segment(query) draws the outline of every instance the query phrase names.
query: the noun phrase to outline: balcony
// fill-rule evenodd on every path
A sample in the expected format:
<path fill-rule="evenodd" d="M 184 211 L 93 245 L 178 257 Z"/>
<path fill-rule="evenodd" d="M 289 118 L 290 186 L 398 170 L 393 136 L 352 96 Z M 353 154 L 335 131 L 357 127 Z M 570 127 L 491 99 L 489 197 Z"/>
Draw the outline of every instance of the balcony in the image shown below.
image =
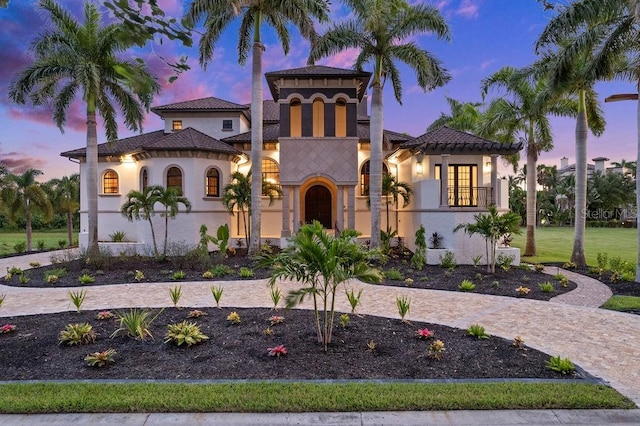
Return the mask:
<path fill-rule="evenodd" d="M 492 200 L 490 188 L 484 187 L 464 187 L 461 186 L 457 187 L 449 187 L 448 192 L 447 203 L 440 203 L 443 205 L 447 205 L 450 207 L 486 207 L 491 204 Z"/>

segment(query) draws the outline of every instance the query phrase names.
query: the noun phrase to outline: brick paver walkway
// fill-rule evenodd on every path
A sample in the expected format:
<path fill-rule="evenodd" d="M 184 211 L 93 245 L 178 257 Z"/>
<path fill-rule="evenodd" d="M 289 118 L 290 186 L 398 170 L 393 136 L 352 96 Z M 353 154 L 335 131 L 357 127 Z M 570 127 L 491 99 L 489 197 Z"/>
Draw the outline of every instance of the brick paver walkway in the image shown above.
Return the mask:
<path fill-rule="evenodd" d="M 640 405 L 640 316 L 597 309 L 609 296 L 601 290 L 597 281 L 566 271 L 562 272 L 578 283 L 579 288 L 565 297 L 559 297 L 550 302 L 495 296 L 364 284 L 359 282 L 348 283 L 348 288 L 364 289 L 358 313 L 398 318 L 396 297 L 405 295 L 411 298 L 411 310 L 408 320 L 429 322 L 464 328 L 475 323 L 483 325 L 490 334 L 509 339 L 520 335 L 527 345 L 553 355 L 568 357 L 591 374 L 602 378 Z M 135 307 L 158 307 L 171 305 L 168 290 L 177 283 L 137 283 L 121 285 L 88 287 L 84 310 Z M 6 298 L 0 310 L 0 317 L 29 314 L 59 312 L 73 309 L 65 289 L 34 289 L 0 286 L 0 294 L 5 294 Z M 268 307 L 272 304 L 266 280 L 216 282 L 224 288 L 221 305 L 231 307 Z M 216 305 L 210 290 L 211 282 L 181 282 L 183 293 L 180 305 L 192 307 L 208 307 Z M 28 267 L 29 259 L 25 258 L 0 259 L 0 271 L 9 266 Z M 292 282 L 282 282 L 278 285 L 284 294 L 299 285 Z M 346 297 L 338 297 L 337 310 L 350 310 Z M 43 256 L 39 261 L 44 264 L 48 261 Z"/>

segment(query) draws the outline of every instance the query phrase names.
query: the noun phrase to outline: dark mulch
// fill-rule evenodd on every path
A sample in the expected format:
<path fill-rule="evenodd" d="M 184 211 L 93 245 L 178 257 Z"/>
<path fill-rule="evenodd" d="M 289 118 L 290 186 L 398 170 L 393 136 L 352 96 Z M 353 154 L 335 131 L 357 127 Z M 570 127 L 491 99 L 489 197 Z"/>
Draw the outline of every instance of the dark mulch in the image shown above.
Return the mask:
<path fill-rule="evenodd" d="M 610 288 L 614 295 L 620 295 L 640 297 L 640 283 L 631 281 L 623 281 L 619 279 L 611 279 L 615 276 L 611 271 L 603 270 L 599 270 L 600 273 L 596 273 L 597 268 L 593 267 L 587 267 L 583 268 L 574 268 L 572 271 L 592 278 L 598 280 Z M 559 263 L 550 263 L 546 266 L 554 266 L 561 267 L 566 265 Z"/>
<path fill-rule="evenodd" d="M 562 378 L 567 377 L 545 368 L 549 356 L 530 348 L 516 349 L 510 341 L 494 337 L 483 341 L 467 335 L 466 331 L 438 325 L 418 323 L 408 324 L 396 319 L 351 316 L 351 322 L 346 329 L 336 326 L 332 342 L 326 354 L 316 340 L 312 312 L 297 310 L 276 312 L 285 317 L 284 323 L 271 326 L 274 336 L 266 336 L 263 331 L 270 325 L 268 318 L 276 313 L 267 309 L 235 309 L 241 318 L 241 324 L 231 325 L 225 320 L 231 309 L 204 308 L 208 315 L 195 320 L 210 340 L 191 347 L 180 347 L 163 342 L 167 324 L 182 322 L 190 310 L 170 308 L 163 311 L 150 328 L 155 338 L 143 341 L 124 336 L 109 337 L 118 327 L 118 320 L 96 320 L 96 312 L 64 313 L 3 318 L 1 322 L 17 325 L 16 331 L 0 335 L 0 380 L 53 379 L 360 379 L 503 378 Z M 89 322 L 99 334 L 97 341 L 89 345 L 71 347 L 58 344 L 59 333 L 68 323 Z M 108 349 L 116 349 L 115 363 L 102 368 L 87 367 L 83 359 L 87 354 Z M 446 349 L 442 360 L 436 360 L 424 355 L 434 338 L 443 341 Z M 268 356 L 267 349 L 283 343 L 290 353 L 280 358 Z M 417 328 L 426 328 L 435 332 L 433 339 L 421 340 L 416 337 Z M 371 340 L 376 342 L 375 351 L 369 351 L 367 345 Z M 583 376 L 571 375 L 575 379 Z"/>
<path fill-rule="evenodd" d="M 185 277 L 179 281 L 196 281 L 235 280 L 244 279 L 240 274 L 240 268 L 250 268 L 254 275 L 247 279 L 264 279 L 270 277 L 270 269 L 258 267 L 256 262 L 244 254 L 240 253 L 224 259 L 210 257 L 207 263 L 196 257 L 171 257 L 161 261 L 152 258 L 138 256 L 106 257 L 95 259 L 89 263 L 82 259 L 31 269 L 25 272 L 29 280 L 25 283 L 21 283 L 18 275 L 4 281 L 5 285 L 38 288 L 70 287 L 130 283 L 134 283 L 136 270 L 142 271 L 144 278 L 141 282 L 168 282 L 173 280 L 173 274 L 178 271 L 184 272 Z M 386 272 L 393 270 L 401 272 L 402 280 L 383 279 L 382 285 L 399 286 L 437 290 L 460 291 L 458 287 L 464 278 L 470 280 L 476 285 L 475 293 L 515 297 L 525 297 L 529 299 L 546 300 L 576 288 L 575 283 L 570 282 L 565 288 L 552 276 L 521 267 L 512 267 L 506 271 L 498 268 L 495 274 L 486 273 L 486 266 L 459 265 L 450 271 L 438 266 L 425 266 L 421 271 L 408 265 L 409 255 L 392 257 L 383 265 L 376 266 Z M 218 264 L 223 264 L 231 268 L 231 273 L 223 277 L 204 278 L 203 273 L 208 269 Z M 57 273 L 59 277 L 56 283 L 46 283 L 46 272 L 62 269 L 66 270 L 64 275 Z M 543 293 L 539 284 L 549 281 L 553 283 L 555 290 L 551 293 Z M 77 279 L 85 273 L 96 279 L 94 283 L 83 284 Z M 530 288 L 530 293 L 525 296 L 520 296 L 516 290 L 520 286 Z"/>

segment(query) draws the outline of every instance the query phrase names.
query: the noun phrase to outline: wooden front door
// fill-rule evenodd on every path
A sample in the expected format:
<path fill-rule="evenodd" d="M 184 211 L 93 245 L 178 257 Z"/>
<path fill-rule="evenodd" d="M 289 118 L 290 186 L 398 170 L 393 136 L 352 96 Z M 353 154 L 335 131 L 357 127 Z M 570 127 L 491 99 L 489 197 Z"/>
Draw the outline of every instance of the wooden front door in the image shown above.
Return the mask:
<path fill-rule="evenodd" d="M 319 221 L 325 229 L 330 229 L 333 227 L 332 220 L 332 198 L 330 190 L 324 186 L 320 185 L 314 185 L 308 189 L 305 195 L 305 223 L 311 223 L 315 220 Z"/>

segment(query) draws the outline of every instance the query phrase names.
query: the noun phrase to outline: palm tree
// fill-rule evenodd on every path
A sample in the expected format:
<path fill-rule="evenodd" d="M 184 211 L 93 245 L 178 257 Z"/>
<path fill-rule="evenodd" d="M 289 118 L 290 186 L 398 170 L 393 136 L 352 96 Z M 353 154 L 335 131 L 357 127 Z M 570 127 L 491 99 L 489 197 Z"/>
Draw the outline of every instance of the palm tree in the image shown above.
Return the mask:
<path fill-rule="evenodd" d="M 397 207 L 398 203 L 398 198 L 401 197 L 403 201 L 403 207 L 406 207 L 410 202 L 413 190 L 409 184 L 405 182 L 398 181 L 396 177 L 388 173 L 383 176 L 382 189 L 382 196 L 386 198 L 386 215 L 387 233 L 391 233 L 391 229 L 389 215 L 389 204 L 394 203 Z M 391 196 L 391 201 L 389 201 L 389 196 Z"/>
<path fill-rule="evenodd" d="M 53 120 L 63 132 L 69 107 L 75 97 L 79 95 L 85 104 L 87 117 L 86 186 L 88 205 L 88 251 L 90 255 L 98 253 L 98 170 L 96 111 L 103 118 L 107 140 L 117 140 L 117 120 L 115 103 L 123 115 L 125 125 L 132 130 L 141 130 L 145 110 L 148 111 L 153 95 L 159 92 L 159 86 L 155 78 L 148 71 L 144 64 L 131 60 L 120 59 L 115 56 L 133 45 L 123 37 L 120 26 L 114 24 L 101 26 L 101 15 L 96 4 L 87 1 L 84 6 L 84 24 L 80 24 L 73 15 L 58 5 L 55 0 L 40 0 L 39 5 L 47 14 L 51 30 L 44 31 L 32 41 L 30 50 L 34 52 L 34 61 L 24 69 L 10 86 L 9 95 L 16 103 L 25 104 L 27 96 L 35 106 L 53 101 Z"/>
<path fill-rule="evenodd" d="M 623 159 L 619 162 L 612 162 L 612 165 L 617 168 L 620 168 L 623 174 L 629 175 L 634 179 L 635 179 L 637 166 L 635 161 L 628 161 L 624 159 Z"/>
<path fill-rule="evenodd" d="M 402 85 L 398 68 L 394 62 L 398 60 L 406 64 L 416 72 L 418 85 L 426 91 L 443 85 L 451 78 L 439 61 L 429 52 L 408 39 L 423 33 L 433 33 L 440 39 L 449 39 L 449 29 L 442 16 L 436 8 L 423 4 L 409 5 L 403 0 L 342 0 L 352 10 L 352 20 L 335 25 L 312 46 L 308 61 L 310 65 L 324 57 L 330 56 L 349 48 L 357 48 L 360 52 L 355 63 L 355 68 L 361 70 L 366 62 L 373 62 L 370 138 L 371 148 L 370 168 L 371 208 L 371 247 L 377 247 L 380 243 L 380 229 L 382 186 L 383 96 L 383 87 L 386 79 L 390 78 L 396 100 L 401 104 L 402 96 Z"/>
<path fill-rule="evenodd" d="M 6 184 L 2 189 L 1 198 L 8 214 L 9 220 L 13 221 L 20 216 L 24 216 L 26 227 L 27 251 L 32 251 L 32 213 L 37 212 L 42 213 L 45 222 L 49 221 L 52 217 L 53 213 L 53 208 L 45 192 L 35 178 L 44 172 L 34 169 L 29 169 L 20 175 L 9 174 L 6 179 Z"/>
<path fill-rule="evenodd" d="M 505 67 L 482 81 L 483 97 L 493 88 L 500 88 L 504 90 L 503 96 L 492 101 L 489 106 L 484 124 L 487 128 L 486 133 L 502 130 L 505 140 L 515 140 L 520 136 L 526 143 L 527 167 L 526 183 L 527 187 L 527 214 L 526 223 L 527 227 L 526 244 L 524 256 L 534 256 L 536 252 L 535 238 L 536 216 L 536 173 L 538 156 L 543 151 L 548 151 L 553 147 L 553 142 L 548 115 L 566 116 L 574 115 L 577 108 L 574 101 L 566 95 L 560 97 L 550 96 L 547 90 L 546 80 L 540 79 L 532 81 L 522 71 L 509 67 Z"/>
<path fill-rule="evenodd" d="M 251 158 L 253 174 L 252 182 L 251 237 L 248 254 L 256 254 L 260 249 L 261 195 L 262 184 L 263 116 L 263 94 L 262 55 L 265 48 L 261 41 L 261 27 L 264 22 L 274 28 L 281 42 L 285 55 L 289 53 L 290 39 L 287 24 L 291 23 L 298 28 L 302 36 L 313 41 L 316 36 L 312 19 L 315 18 L 322 22 L 328 20 L 328 4 L 322 0 L 194 0 L 186 15 L 186 23 L 191 26 L 204 17 L 205 31 L 199 42 L 200 62 L 204 68 L 211 62 L 215 45 L 226 27 L 230 25 L 236 18 L 240 18 L 238 45 L 239 64 L 244 65 L 248 57 L 249 49 L 252 42 L 252 80 L 251 113 L 252 120 L 251 131 Z"/>
<path fill-rule="evenodd" d="M 591 69 L 595 80 L 618 78 L 633 82 L 636 92 L 640 84 L 640 68 L 636 65 L 639 58 L 640 44 L 637 37 L 640 24 L 640 0 L 576 0 L 563 9 L 549 22 L 539 37 L 538 45 L 558 44 L 576 34 L 580 35 L 567 48 L 564 63 L 569 63 L 586 52 L 591 54 Z M 640 281 L 640 251 L 638 251 L 638 259 L 636 273 L 636 281 Z M 640 178 L 636 169 L 636 193 L 640 193 Z M 640 161 L 640 132 L 638 132 L 638 144 L 637 161 Z M 638 101 L 638 126 L 640 129 L 640 97 L 636 97 Z M 636 210 L 640 212 L 640 197 L 636 197 Z M 638 232 L 638 242 L 640 245 L 640 226 Z"/>
<path fill-rule="evenodd" d="M 475 133 L 477 132 L 479 124 L 481 120 L 482 112 L 480 109 L 483 105 L 482 103 L 474 102 L 462 102 L 446 96 L 445 97 L 452 113 L 448 114 L 442 113 L 439 117 L 430 124 L 426 131 L 431 131 L 443 126 L 447 126 L 458 130 Z"/>
<path fill-rule="evenodd" d="M 231 214 L 237 209 L 241 213 L 244 226 L 245 240 L 248 248 L 252 229 L 249 229 L 246 217 L 246 211 L 251 217 L 252 207 L 252 169 L 245 175 L 240 172 L 234 172 L 231 176 L 231 182 L 223 188 L 223 196 L 222 200 L 223 204 Z M 262 182 L 262 189 L 261 194 L 269 197 L 269 205 L 271 206 L 274 202 L 275 198 L 281 196 L 282 192 L 280 187 L 263 179 Z"/>
<path fill-rule="evenodd" d="M 291 245 L 275 256 L 265 255 L 262 259 L 262 264 L 271 266 L 273 272 L 269 282 L 272 287 L 279 278 L 292 279 L 307 286 L 290 292 L 285 299 L 287 308 L 292 308 L 302 303 L 305 297 L 310 295 L 313 302 L 318 343 L 322 344 L 325 351 L 331 341 L 335 310 L 335 294 L 338 286 L 351 279 L 358 279 L 365 282 L 376 283 L 382 280 L 382 272 L 368 265 L 367 251 L 355 241 L 360 232 L 347 229 L 335 237 L 327 234 L 321 223 L 315 220 L 312 224 L 304 225 L 293 238 Z"/>
<path fill-rule="evenodd" d="M 147 220 L 150 225 L 152 236 L 154 250 L 154 254 L 157 258 L 159 255 L 152 218 L 155 213 L 154 207 L 157 200 L 164 189 L 161 185 L 152 185 L 144 188 L 142 192 L 134 190 L 131 191 L 127 194 L 125 203 L 121 207 L 121 213 L 131 221 L 134 219 L 139 220 Z"/>
<path fill-rule="evenodd" d="M 570 93 L 578 96 L 578 111 L 575 134 L 576 170 L 575 206 L 576 218 L 574 225 L 574 241 L 571 259 L 577 266 L 582 267 L 586 266 L 586 260 L 584 252 L 584 240 L 586 221 L 587 163 L 587 144 L 588 128 L 594 135 L 599 136 L 604 132 L 605 122 L 601 106 L 594 88 L 598 76 L 594 74 L 591 62 L 591 51 L 582 51 L 580 55 L 569 54 L 571 45 L 581 37 L 579 33 L 570 39 L 561 41 L 558 45 L 551 45 L 547 42 L 537 44 L 537 51 L 545 47 L 549 49 L 538 62 L 534 64 L 531 71 L 548 79 L 550 90 L 556 93 Z M 566 59 L 567 54 L 572 57 Z"/>
<path fill-rule="evenodd" d="M 65 176 L 59 179 L 54 179 L 50 182 L 56 198 L 58 208 L 66 214 L 68 241 L 69 246 L 72 246 L 74 242 L 73 235 L 73 215 L 79 210 L 80 206 L 79 197 L 80 199 L 80 178 L 79 174 L 73 174 L 70 176 Z"/>
<path fill-rule="evenodd" d="M 163 189 L 157 194 L 156 201 L 164 207 L 164 211 L 160 215 L 165 218 L 165 229 L 163 249 L 163 257 L 166 257 L 168 234 L 168 222 L 169 218 L 174 219 L 179 212 L 179 204 L 184 205 L 187 213 L 191 211 L 192 206 L 189 200 L 185 197 L 181 195 L 181 189 L 174 187 L 165 188 L 161 187 Z"/>

